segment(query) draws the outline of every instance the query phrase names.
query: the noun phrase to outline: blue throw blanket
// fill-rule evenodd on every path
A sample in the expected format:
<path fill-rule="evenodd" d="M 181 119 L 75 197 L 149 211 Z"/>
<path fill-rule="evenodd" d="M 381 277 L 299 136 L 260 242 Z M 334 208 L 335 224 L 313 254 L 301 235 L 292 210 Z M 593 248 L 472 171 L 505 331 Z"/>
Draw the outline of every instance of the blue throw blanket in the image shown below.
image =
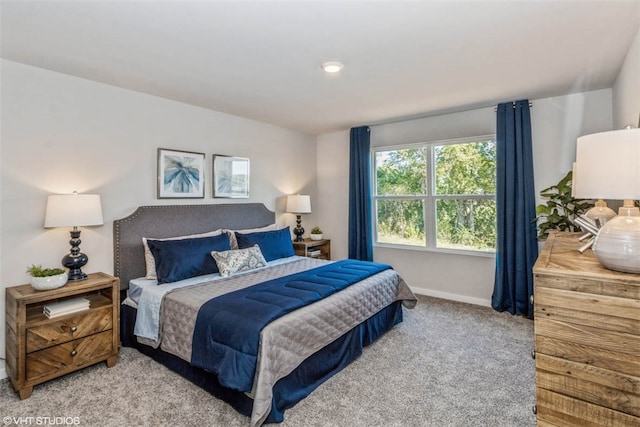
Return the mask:
<path fill-rule="evenodd" d="M 192 365 L 216 373 L 219 381 L 223 386 L 243 392 L 251 391 L 254 378 L 261 330 L 270 322 L 294 310 L 320 300 L 364 279 L 392 267 L 385 264 L 352 260 L 342 260 L 325 266 L 268 281 L 215 298 L 203 304 L 198 313 L 193 338 Z"/>

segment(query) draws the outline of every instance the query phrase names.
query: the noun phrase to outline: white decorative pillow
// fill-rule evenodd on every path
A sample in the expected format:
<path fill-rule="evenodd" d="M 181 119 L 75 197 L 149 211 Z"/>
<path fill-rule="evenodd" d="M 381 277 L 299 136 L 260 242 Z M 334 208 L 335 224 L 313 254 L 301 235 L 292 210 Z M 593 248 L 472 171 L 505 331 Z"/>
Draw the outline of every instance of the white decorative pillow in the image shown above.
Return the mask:
<path fill-rule="evenodd" d="M 265 267 L 267 263 L 258 245 L 255 245 L 249 248 L 224 251 L 212 251 L 211 254 L 217 264 L 220 273 L 222 277 L 227 277 L 238 272 L 247 271 L 261 267 Z"/>
<path fill-rule="evenodd" d="M 235 232 L 240 232 L 238 233 L 246 234 L 255 232 L 270 231 L 278 229 L 275 223 L 268 226 L 250 229 L 236 230 L 227 229 L 223 229 L 223 232 L 225 232 L 229 235 L 231 247 L 232 250 L 239 249 L 239 247 L 236 239 Z"/>
<path fill-rule="evenodd" d="M 144 249 L 144 253 L 146 269 L 145 279 L 154 280 L 152 279 L 157 279 L 156 271 L 156 267 L 155 260 L 148 246 L 147 239 L 152 240 L 166 241 L 167 240 L 181 240 L 190 238 L 207 237 L 215 236 L 223 234 L 223 230 L 219 229 L 218 230 L 207 232 L 205 233 L 167 238 L 149 238 L 143 237 L 142 240 Z"/>

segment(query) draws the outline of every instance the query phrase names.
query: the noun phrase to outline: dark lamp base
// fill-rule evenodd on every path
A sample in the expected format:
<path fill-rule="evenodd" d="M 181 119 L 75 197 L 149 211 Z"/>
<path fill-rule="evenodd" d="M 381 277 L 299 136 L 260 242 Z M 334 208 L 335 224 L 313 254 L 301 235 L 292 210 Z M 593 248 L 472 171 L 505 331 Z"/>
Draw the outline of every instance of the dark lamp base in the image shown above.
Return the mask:
<path fill-rule="evenodd" d="M 76 255 L 71 254 L 67 254 L 62 260 L 62 265 L 69 269 L 68 276 L 68 280 L 71 281 L 83 280 L 87 278 L 86 274 L 82 272 L 81 267 L 85 265 L 88 261 L 88 257 L 84 253 L 80 253 Z"/>
<path fill-rule="evenodd" d="M 78 281 L 87 279 L 88 276 L 80 269 L 78 268 L 79 269 L 70 270 L 68 274 L 68 281 Z"/>
<path fill-rule="evenodd" d="M 301 225 L 301 215 L 297 215 L 296 223 L 296 227 L 293 231 L 296 236 L 296 237 L 294 241 L 299 242 L 305 241 L 304 240 L 302 236 L 303 235 L 305 231 L 303 227 Z"/>
<path fill-rule="evenodd" d="M 300 227 L 301 228 L 296 228 L 294 229 L 294 233 L 296 236 L 295 240 L 296 242 L 300 242 L 304 241 L 304 238 L 302 236 L 304 233 L 304 228 Z"/>
<path fill-rule="evenodd" d="M 68 276 L 68 281 L 75 281 L 84 280 L 88 277 L 80 268 L 87 264 L 88 258 L 86 254 L 80 252 L 79 244 L 81 243 L 79 230 L 74 229 L 74 230 L 70 232 L 71 236 L 70 244 L 72 245 L 71 252 L 63 257 L 62 262 L 63 266 L 69 269 Z"/>

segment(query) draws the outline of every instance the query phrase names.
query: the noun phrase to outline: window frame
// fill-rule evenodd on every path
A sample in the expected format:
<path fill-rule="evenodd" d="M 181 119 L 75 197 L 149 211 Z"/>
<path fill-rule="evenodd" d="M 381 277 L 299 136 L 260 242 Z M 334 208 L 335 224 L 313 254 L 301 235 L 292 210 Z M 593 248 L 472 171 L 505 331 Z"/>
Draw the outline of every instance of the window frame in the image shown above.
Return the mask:
<path fill-rule="evenodd" d="M 470 143 L 487 140 L 496 141 L 496 134 L 489 134 L 476 136 L 415 143 L 379 146 L 372 147 L 370 153 L 372 165 L 371 170 L 372 201 L 374 242 L 374 247 L 380 247 L 465 255 L 485 257 L 495 257 L 495 251 L 484 251 L 480 250 L 437 247 L 437 215 L 436 208 L 438 200 L 497 200 L 496 194 L 452 194 L 436 195 L 435 164 L 435 146 L 450 145 Z M 411 149 L 424 148 L 427 172 L 426 193 L 422 195 L 378 195 L 377 190 L 377 171 L 376 156 L 377 152 Z M 426 237 L 424 246 L 420 246 L 397 243 L 379 242 L 378 237 L 378 200 L 421 200 L 423 204 L 423 218 Z"/>

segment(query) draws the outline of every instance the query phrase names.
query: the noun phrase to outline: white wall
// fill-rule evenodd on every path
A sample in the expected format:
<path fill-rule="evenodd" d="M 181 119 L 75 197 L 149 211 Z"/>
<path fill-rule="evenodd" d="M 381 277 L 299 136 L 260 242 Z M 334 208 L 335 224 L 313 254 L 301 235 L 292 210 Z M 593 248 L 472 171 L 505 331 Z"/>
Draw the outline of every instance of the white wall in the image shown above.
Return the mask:
<path fill-rule="evenodd" d="M 317 164 L 318 179 L 323 181 L 318 184 L 318 217 L 318 223 L 327 238 L 331 239 L 332 259 L 344 259 L 348 257 L 348 251 L 347 234 L 348 230 L 349 172 L 349 130 L 320 135 L 317 139 Z"/>
<path fill-rule="evenodd" d="M 280 214 L 284 211 L 284 195 L 299 192 L 309 193 L 316 203 L 316 138 L 299 132 L 106 85 L 8 61 L 2 60 L 1 79 L 0 239 L 0 323 L 4 324 L 4 288 L 28 282 L 26 267 L 32 263 L 56 267 L 68 251 L 69 229 L 43 229 L 44 212 L 47 194 L 77 192 L 101 194 L 105 225 L 83 229 L 81 250 L 89 256 L 89 262 L 82 270 L 113 272 L 112 221 L 130 214 L 138 205 L 167 204 L 260 202 Z M 206 153 L 206 198 L 193 200 L 156 200 L 156 173 L 157 151 L 158 147 Z M 213 153 L 248 157 L 251 161 L 250 199 L 211 199 L 211 157 Z M 279 216 L 280 225 L 296 225 L 292 214 Z M 4 355 L 4 326 L 0 333 L 0 354 Z M 305 223 L 313 222 L 314 215 L 305 216 Z"/>
<path fill-rule="evenodd" d="M 613 129 L 623 129 L 626 125 L 631 125 L 635 127 L 640 127 L 640 29 L 635 38 L 613 87 L 613 108 L 614 124 Z M 640 1 L 638 7 L 638 14 L 640 20 Z"/>
<path fill-rule="evenodd" d="M 536 193 L 555 183 L 569 171 L 575 158 L 575 146 L 577 137 L 589 133 L 610 130 L 612 125 L 611 89 L 536 100 L 531 111 L 535 182 Z M 394 249 L 386 247 L 374 247 L 374 260 L 392 264 L 401 274 L 416 292 L 489 306 L 493 286 L 495 263 L 494 257 L 449 254 L 429 251 Z M 321 219 L 325 234 L 332 239 L 332 251 L 335 258 L 347 257 L 348 185 L 348 171 L 340 168 L 348 168 L 349 148 L 349 131 L 321 135 L 318 139 L 318 198 L 323 210 Z M 495 114 L 494 107 L 382 125 L 372 126 L 371 134 L 372 146 L 384 146 L 491 134 L 495 133 Z"/>

